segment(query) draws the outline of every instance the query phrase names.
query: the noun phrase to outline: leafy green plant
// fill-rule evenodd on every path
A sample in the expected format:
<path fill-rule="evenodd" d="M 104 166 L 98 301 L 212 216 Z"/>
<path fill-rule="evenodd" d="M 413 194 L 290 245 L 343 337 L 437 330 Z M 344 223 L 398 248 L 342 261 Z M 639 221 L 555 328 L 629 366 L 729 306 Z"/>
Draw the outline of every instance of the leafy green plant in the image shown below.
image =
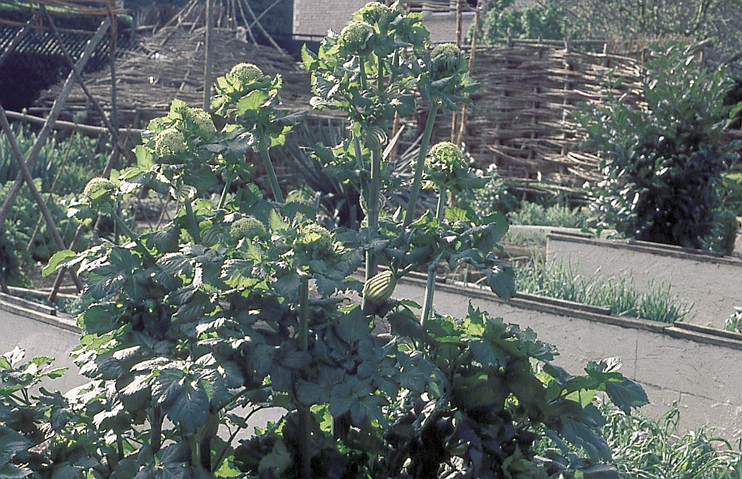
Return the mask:
<path fill-rule="evenodd" d="M 563 40 L 564 36 L 564 19 L 565 13 L 556 2 L 549 1 L 545 6 L 537 5 L 520 8 L 514 8 L 514 0 L 495 0 L 490 2 L 492 4 L 480 27 L 480 37 L 484 43 L 494 43 L 511 35 L 515 38 Z"/>
<path fill-rule="evenodd" d="M 580 448 L 594 461 L 609 461 L 610 452 L 596 431 L 603 421 L 591 398 L 601 390 L 625 411 L 647 403 L 642 388 L 620 375 L 617 360 L 589 363 L 584 376 L 571 376 L 550 362 L 556 352 L 534 335 L 470 307 L 463 322 L 433 314 L 422 322 L 415 313 L 421 306 L 392 295 L 397 280 L 411 270 L 445 261 L 453 268 L 466 263 L 482 273 L 491 289 L 505 299 L 514 295 L 513 273 L 492 252 L 508 226 L 503 215 L 480 216 L 470 209 L 450 207 L 411 218 L 402 208 L 373 222 L 374 207 L 367 207 L 368 221 L 358 229 L 340 228 L 331 232 L 317 223 L 314 208 L 300 201 L 268 201 L 254 184 L 215 196 L 223 179 L 250 176 L 243 157 L 250 148 L 268 148 L 265 130 L 282 135 L 289 126 L 271 104 L 253 102 L 254 89 L 227 91 L 237 76 L 241 85 L 264 81 L 274 90 L 276 79 L 232 73 L 216 81 L 225 91 L 214 102 L 226 125 L 216 131 L 205 113 L 174 101 L 167 116 L 153 121 L 136 151 L 137 165 L 91 181 L 69 211 L 83 223 L 102 213 L 122 224 L 117 205 L 143 187 L 168 194 L 182 204 L 176 217 L 163 228 L 139 234 L 120 224 L 127 239 L 119 244 L 106 241 L 77 254 L 68 250 L 55 255 L 44 272 L 75 267 L 87 282 L 84 311 L 77 317 L 84 336 L 74 354 L 81 371 L 91 382 L 67 395 L 70 411 L 49 434 L 78 452 L 72 464 L 76 473 L 100 478 L 229 477 L 299 478 L 320 477 L 363 477 L 434 478 L 441 474 L 474 477 L 546 477 L 549 467 L 533 461 L 533 443 L 542 433 Z M 405 16 L 400 8 L 371 3 L 361 10 L 343 34 L 328 39 L 317 56 L 305 52 L 305 63 L 316 69 L 315 88 L 325 85 L 324 67 L 341 74 L 326 96 L 340 107 L 359 106 L 348 111 L 355 126 L 350 149 L 324 148 L 326 154 L 353 158 L 350 168 L 373 170 L 386 134 L 375 115 L 384 109 L 385 89 L 362 89 L 367 72 L 375 85 L 389 85 L 403 61 L 391 51 L 416 43 L 413 51 L 423 51 L 420 15 Z M 447 51 L 419 57 L 402 71 L 421 72 L 418 83 L 435 105 L 453 103 L 466 83 L 458 56 Z M 437 167 L 435 160 L 428 163 L 439 191 L 461 187 L 469 172 Z M 250 436 L 250 415 L 265 407 L 284 408 L 283 419 Z M 370 256 L 388 268 L 363 283 L 354 274 Z M 41 476 L 44 469 L 25 459 L 20 449 L 9 459 Z M 427 84 L 421 73 L 437 69 L 451 75 Z M 405 91 L 405 102 L 414 102 L 413 90 Z M 422 183 L 424 161 L 415 167 Z M 362 184 L 375 184 L 373 171 Z M 363 294 L 363 305 L 352 299 Z M 387 323 L 389 333 L 377 331 Z"/>
<path fill-rule="evenodd" d="M 735 312 L 730 315 L 730 317 L 726 319 L 725 324 L 725 330 L 729 331 L 738 332 L 742 332 L 742 307 L 735 307 Z"/>
<path fill-rule="evenodd" d="M 507 214 L 517 209 L 520 203 L 519 199 L 509 191 L 508 186 L 503 179 L 496 175 L 493 170 L 488 170 L 486 174 L 480 171 L 476 172 L 486 179 L 486 183 L 480 188 L 473 188 L 462 191 L 457 197 L 457 202 L 461 205 L 468 206 L 475 210 L 487 215 L 497 212 Z"/>
<path fill-rule="evenodd" d="M 96 172 L 102 170 L 106 160 L 111 151 L 111 146 L 105 137 L 91 138 L 76 133 L 68 136 L 59 135 L 50 139 L 43 145 L 31 170 L 32 176 L 41 180 L 42 192 L 54 191 L 59 197 L 80 191 L 91 177 L 95 176 Z M 0 184 L 15 181 L 20 171 L 8 141 L 2 134 L 0 138 Z M 12 128 L 21 151 L 25 155 L 29 152 L 36 138 L 30 127 L 22 123 L 13 123 Z"/>
<path fill-rule="evenodd" d="M 621 477 L 627 479 L 668 477 L 730 479 L 739 477 L 742 466 L 742 455 L 738 445 L 733 446 L 729 441 L 715 435 L 705 427 L 680 434 L 677 429 L 680 415 L 676 404 L 658 420 L 650 420 L 638 414 L 628 414 L 607 405 L 602 407 L 607 423 L 603 428 L 603 435 L 613 452 L 613 459 Z"/>
<path fill-rule="evenodd" d="M 567 205 L 559 204 L 548 206 L 544 206 L 538 203 L 527 202 L 523 202 L 519 209 L 512 211 L 508 216 L 511 224 L 524 225 L 535 225 L 574 228 L 582 228 L 588 225 L 591 214 L 580 207 L 572 208 Z"/>
<path fill-rule="evenodd" d="M 577 121 L 587 136 L 587 144 L 599 153 L 605 178 L 590 189 L 593 199 L 592 207 L 599 216 L 600 223 L 636 239 L 700 249 L 708 246 L 708 241 L 716 234 L 715 227 L 720 200 L 717 188 L 727 164 L 734 156 L 719 136 L 728 120 L 729 107 L 723 106 L 723 96 L 731 84 L 723 68 L 710 72 L 699 66 L 693 45 L 672 44 L 666 47 L 653 47 L 652 58 L 642 81 L 642 92 L 646 105 L 635 107 L 613 96 L 576 114 Z"/>
<path fill-rule="evenodd" d="M 680 321 L 690 313 L 692 306 L 682 302 L 677 296 L 672 295 L 670 286 L 661 285 L 656 287 L 652 284 L 643 292 L 637 290 L 631 279 L 609 280 L 601 278 L 589 278 L 575 275 L 567 265 L 556 262 L 547 266 L 543 258 L 535 257 L 524 266 L 516 269 L 516 284 L 519 291 L 596 306 L 611 308 L 611 314 L 645 319 L 667 323 Z"/>

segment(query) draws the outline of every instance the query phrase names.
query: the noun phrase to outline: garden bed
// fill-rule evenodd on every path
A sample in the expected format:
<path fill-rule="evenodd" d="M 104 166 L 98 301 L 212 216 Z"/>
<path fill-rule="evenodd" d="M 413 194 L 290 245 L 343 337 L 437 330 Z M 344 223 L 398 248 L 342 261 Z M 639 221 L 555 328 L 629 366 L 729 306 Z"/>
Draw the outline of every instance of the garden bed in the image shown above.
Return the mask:
<path fill-rule="evenodd" d="M 548 236 L 547 249 L 547 260 L 549 264 L 562 263 L 572 269 L 575 274 L 591 277 L 597 275 L 607 278 L 631 278 L 637 288 L 644 289 L 652 285 L 670 285 L 673 294 L 694 306 L 685 321 L 692 324 L 719 329 L 723 329 L 725 320 L 734 312 L 734 307 L 742 305 L 742 291 L 739 281 L 742 276 L 742 261 L 735 258 L 676 247 L 633 241 L 616 241 L 595 239 L 579 236 L 554 233 Z"/>

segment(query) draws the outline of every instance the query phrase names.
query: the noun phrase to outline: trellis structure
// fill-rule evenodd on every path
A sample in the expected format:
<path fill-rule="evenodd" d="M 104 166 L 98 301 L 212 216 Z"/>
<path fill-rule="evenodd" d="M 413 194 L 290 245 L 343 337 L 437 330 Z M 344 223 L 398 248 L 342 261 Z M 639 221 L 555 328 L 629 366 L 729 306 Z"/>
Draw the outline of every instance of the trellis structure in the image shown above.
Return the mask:
<path fill-rule="evenodd" d="M 0 126 L 8 139 L 20 170 L 19 174 L 11 190 L 0 208 L 0 231 L 4 230 L 4 224 L 22 187 L 25 182 L 38 206 L 58 249 L 67 249 L 44 200 L 34 184 L 30 171 L 42 147 L 55 127 L 55 123 L 75 82 L 82 84 L 81 73 L 104 37 L 115 23 L 116 15 L 124 12 L 111 0 L 76 0 L 75 2 L 63 0 L 40 0 L 35 2 L 36 12 L 16 35 L 0 56 L 0 66 L 21 43 L 36 22 L 42 17 L 46 20 L 58 43 L 59 47 L 69 64 L 71 71 L 45 122 L 25 160 L 12 131 L 4 108 L 0 104 Z M 47 7 L 57 7 L 102 18 L 100 25 L 95 33 L 87 43 L 83 52 L 75 63 L 63 40 Z M 117 127 L 105 118 L 105 124 L 113 139 L 116 148 L 106 168 L 109 171 L 120 154 L 125 153 Z M 82 290 L 82 283 L 72 271 L 69 271 L 78 290 Z M 50 299 L 53 299 L 63 276 L 63 271 L 58 277 Z M 0 273 L 0 289 L 8 294 L 7 284 Z M 90 95 L 91 102 L 100 108 L 99 102 Z M 83 230 L 79 228 L 76 240 L 81 236 Z M 116 74 L 112 64 L 112 76 Z M 115 30 L 110 34 L 115 38 Z M 114 101 L 114 115 L 115 119 L 115 99 Z M 112 44 L 115 50 L 115 39 Z"/>

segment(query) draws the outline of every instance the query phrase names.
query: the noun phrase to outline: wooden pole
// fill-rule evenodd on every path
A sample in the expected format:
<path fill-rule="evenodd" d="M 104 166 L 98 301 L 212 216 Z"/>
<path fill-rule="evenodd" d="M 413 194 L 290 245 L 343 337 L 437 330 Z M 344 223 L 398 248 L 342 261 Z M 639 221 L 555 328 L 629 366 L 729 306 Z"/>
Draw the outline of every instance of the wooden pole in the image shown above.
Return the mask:
<path fill-rule="evenodd" d="M 214 10 L 213 0 L 206 0 L 206 4 L 205 21 L 206 25 L 205 34 L 205 49 L 204 72 L 203 110 L 207 112 L 210 110 L 210 105 L 212 81 L 212 69 L 213 33 L 213 8 Z"/>
<path fill-rule="evenodd" d="M 100 116 L 107 130 L 111 135 L 116 149 L 120 150 L 128 158 L 130 157 L 129 153 L 119 136 L 118 130 L 116 102 L 116 77 L 114 64 L 111 64 L 112 104 L 112 120 L 109 120 L 103 108 L 87 87 L 80 73 L 82 70 L 77 68 L 70 54 L 64 44 L 51 16 L 42 4 L 41 6 L 50 22 L 51 27 L 60 46 L 62 52 L 78 83 L 85 94 Z M 111 53 L 111 61 L 113 61 L 113 53 Z"/>
<path fill-rule="evenodd" d="M 482 0 L 479 0 L 476 8 L 474 25 L 471 42 L 468 66 L 470 75 L 472 74 L 475 61 L 477 42 L 477 34 L 479 26 L 480 16 L 480 12 L 483 4 Z M 455 141 L 451 141 L 461 147 L 466 130 L 466 121 L 468 109 L 468 104 L 464 103 L 460 116 L 459 129 Z"/>
<path fill-rule="evenodd" d="M 31 26 L 36 20 L 40 14 L 40 10 L 37 10 L 34 14 L 31 19 L 29 19 L 21 30 L 16 34 L 11 43 L 6 49 L 0 56 L 0 65 L 2 65 L 7 58 L 17 47 L 23 39 L 29 30 Z"/>

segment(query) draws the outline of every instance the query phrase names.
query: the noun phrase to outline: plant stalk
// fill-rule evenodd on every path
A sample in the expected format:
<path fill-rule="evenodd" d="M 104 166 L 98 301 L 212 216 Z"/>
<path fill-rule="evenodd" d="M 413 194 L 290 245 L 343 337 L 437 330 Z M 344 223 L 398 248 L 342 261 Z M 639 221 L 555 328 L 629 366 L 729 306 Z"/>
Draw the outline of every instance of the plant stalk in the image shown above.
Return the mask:
<path fill-rule="evenodd" d="M 436 258 L 436 260 L 430 263 L 428 269 L 428 274 L 426 284 L 425 294 L 421 316 L 421 321 L 423 325 L 429 320 L 432 313 L 432 308 L 435 289 L 435 284 L 437 269 L 439 258 Z M 439 196 L 437 205 L 436 218 L 440 223 L 443 219 L 447 196 L 447 188 L 442 186 L 439 192 Z"/>
<path fill-rule="evenodd" d="M 311 439 L 311 412 L 306 405 L 297 404 L 300 416 L 301 432 L 301 479 L 311 479 L 311 451 L 310 447 Z M 308 350 L 309 316 L 309 277 L 305 274 L 302 279 L 300 295 L 299 336 L 299 346 L 301 351 L 305 352 Z"/>
<path fill-rule="evenodd" d="M 421 142 L 412 187 L 411 185 L 410 195 L 404 219 L 403 228 L 408 227 L 412 222 L 414 218 L 417 200 L 421 186 L 424 163 L 427 153 L 428 148 L 439 106 L 439 102 L 436 101 L 432 103 L 431 108 Z"/>
<path fill-rule="evenodd" d="M 267 173 L 271 188 L 274 197 L 277 202 L 283 204 L 285 201 L 274 169 L 267 148 L 261 143 L 258 147 L 261 156 Z"/>
<path fill-rule="evenodd" d="M 188 219 L 189 227 L 189 231 L 193 237 L 195 243 L 201 243 L 200 233 L 198 228 L 198 224 L 193 210 L 192 205 L 189 199 L 186 199 L 184 202 Z"/>
<path fill-rule="evenodd" d="M 217 208 L 219 209 L 223 209 L 224 207 L 233 178 L 229 178 L 225 183 L 225 185 L 221 195 L 220 198 Z"/>
<path fill-rule="evenodd" d="M 371 236 L 372 241 L 378 236 L 378 225 L 380 210 L 379 203 L 379 199 L 381 187 L 381 152 L 379 148 L 372 149 L 371 168 L 371 175 L 368 199 L 368 226 Z M 377 273 L 377 262 L 375 254 L 371 249 L 366 252 L 366 269 L 365 276 L 367 281 Z"/>
<path fill-rule="evenodd" d="M 115 211 L 112 211 L 111 215 L 115 222 L 132 241 L 134 241 L 141 250 L 143 255 L 154 264 L 156 263 L 156 259 L 152 255 L 148 249 L 141 241 L 138 236 L 134 232 Z"/>

